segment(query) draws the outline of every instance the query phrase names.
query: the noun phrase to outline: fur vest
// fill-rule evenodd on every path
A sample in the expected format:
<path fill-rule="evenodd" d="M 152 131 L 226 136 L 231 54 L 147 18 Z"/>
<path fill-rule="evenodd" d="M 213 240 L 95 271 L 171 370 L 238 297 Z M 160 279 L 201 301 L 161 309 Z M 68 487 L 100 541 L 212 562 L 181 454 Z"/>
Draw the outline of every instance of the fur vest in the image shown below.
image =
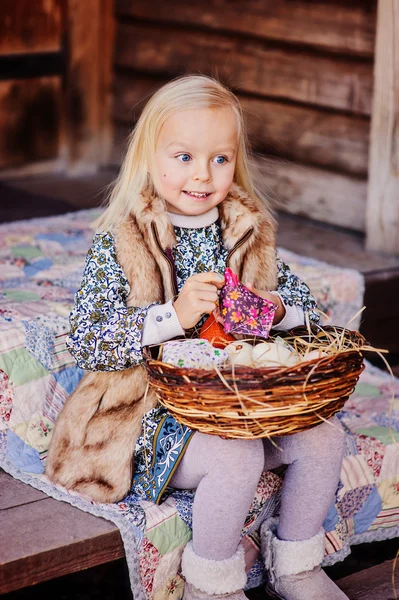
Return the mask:
<path fill-rule="evenodd" d="M 53 482 L 98 502 L 115 502 L 124 497 L 130 488 L 133 471 L 133 457 L 137 439 L 141 432 L 143 414 L 157 404 L 155 392 L 148 388 L 145 368 L 140 365 L 122 371 L 104 372 L 87 372 L 65 404 L 57 420 L 53 433 L 46 465 L 46 475 Z M 174 229 L 167 215 L 164 201 L 155 195 L 143 193 L 128 218 L 115 232 L 115 240 L 117 257 L 130 285 L 129 306 L 143 307 L 154 301 L 165 302 L 177 294 L 171 250 L 176 244 Z M 219 206 L 219 211 L 224 245 L 228 250 L 227 264 L 239 275 L 240 280 L 253 282 L 258 289 L 273 290 L 277 288 L 277 270 L 275 252 L 275 224 L 272 215 L 262 203 L 249 197 L 240 187 L 233 185 L 227 197 Z"/>

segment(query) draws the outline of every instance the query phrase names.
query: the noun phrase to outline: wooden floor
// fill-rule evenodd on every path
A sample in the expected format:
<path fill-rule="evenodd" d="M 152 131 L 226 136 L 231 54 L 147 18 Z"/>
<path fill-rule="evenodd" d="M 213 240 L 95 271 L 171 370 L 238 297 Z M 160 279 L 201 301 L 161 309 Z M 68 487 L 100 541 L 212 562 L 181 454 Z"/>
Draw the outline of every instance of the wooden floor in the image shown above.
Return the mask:
<path fill-rule="evenodd" d="M 395 560 L 391 560 L 366 570 L 356 573 L 338 581 L 337 583 L 344 593 L 348 596 L 350 600 L 396 600 L 399 592 L 399 572 L 396 568 Z M 395 569 L 395 581 L 393 581 L 394 567 Z"/>

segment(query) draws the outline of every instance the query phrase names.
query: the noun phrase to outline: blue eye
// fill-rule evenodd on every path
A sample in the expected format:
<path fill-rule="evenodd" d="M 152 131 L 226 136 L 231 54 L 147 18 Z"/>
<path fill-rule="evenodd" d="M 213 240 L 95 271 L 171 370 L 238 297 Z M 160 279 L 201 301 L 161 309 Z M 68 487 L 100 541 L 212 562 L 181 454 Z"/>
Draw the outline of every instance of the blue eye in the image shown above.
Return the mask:
<path fill-rule="evenodd" d="M 191 159 L 190 155 L 185 153 L 183 154 L 181 154 L 176 157 L 177 158 L 183 162 L 189 162 Z"/>
<path fill-rule="evenodd" d="M 215 162 L 221 165 L 226 163 L 227 161 L 226 157 L 220 155 L 215 158 Z"/>

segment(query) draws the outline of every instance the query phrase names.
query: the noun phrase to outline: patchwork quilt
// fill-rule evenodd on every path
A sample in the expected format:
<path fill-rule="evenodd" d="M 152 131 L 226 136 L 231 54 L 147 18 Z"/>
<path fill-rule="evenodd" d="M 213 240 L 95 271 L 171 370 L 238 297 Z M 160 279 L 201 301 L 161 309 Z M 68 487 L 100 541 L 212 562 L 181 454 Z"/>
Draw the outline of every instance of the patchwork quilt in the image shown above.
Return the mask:
<path fill-rule="evenodd" d="M 90 224 L 99 215 L 96 210 L 0 225 L 0 459 L 2 467 L 15 477 L 60 500 L 67 501 L 83 510 L 113 521 L 121 530 L 135 600 L 151 599 L 164 600 L 181 597 L 184 583 L 179 573 L 181 554 L 191 534 L 193 491 L 173 492 L 160 507 L 130 495 L 115 504 L 104 505 L 91 503 L 49 484 L 43 473 L 49 443 L 56 418 L 63 404 L 83 374 L 65 348 L 65 341 L 69 327 L 68 318 L 74 294 L 81 282 L 85 256 L 93 238 Z M 367 363 L 355 392 L 339 415 L 346 431 L 346 455 L 336 496 L 324 523 L 326 534 L 325 566 L 341 560 L 349 553 L 351 544 L 390 538 L 399 534 L 399 381 Z M 334 324 L 346 326 L 362 306 L 363 278 L 357 271 L 336 268 L 314 260 L 298 256 L 281 249 L 281 256 L 299 276 L 308 283 L 321 308 Z M 246 545 L 256 553 L 259 547 L 258 526 L 263 518 L 278 514 L 282 479 L 274 473 L 265 473 L 262 477 L 243 531 Z M 248 587 L 259 585 L 264 577 L 262 562 L 258 557 L 248 579 Z M 349 325 L 355 329 L 360 320 L 358 315 Z"/>

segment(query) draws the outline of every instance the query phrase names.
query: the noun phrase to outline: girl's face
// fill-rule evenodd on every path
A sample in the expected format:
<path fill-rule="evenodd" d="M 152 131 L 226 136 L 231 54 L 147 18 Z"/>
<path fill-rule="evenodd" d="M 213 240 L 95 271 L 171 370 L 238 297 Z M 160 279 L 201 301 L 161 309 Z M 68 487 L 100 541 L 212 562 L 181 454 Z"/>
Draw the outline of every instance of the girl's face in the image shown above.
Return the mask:
<path fill-rule="evenodd" d="M 162 126 L 156 145 L 154 175 L 158 192 L 166 201 L 168 211 L 179 214 L 190 215 L 201 215 L 219 204 L 226 196 L 233 181 L 238 145 L 238 129 L 237 118 L 234 112 L 229 108 L 217 109 L 200 108 L 202 109 L 185 109 L 169 117 Z"/>

